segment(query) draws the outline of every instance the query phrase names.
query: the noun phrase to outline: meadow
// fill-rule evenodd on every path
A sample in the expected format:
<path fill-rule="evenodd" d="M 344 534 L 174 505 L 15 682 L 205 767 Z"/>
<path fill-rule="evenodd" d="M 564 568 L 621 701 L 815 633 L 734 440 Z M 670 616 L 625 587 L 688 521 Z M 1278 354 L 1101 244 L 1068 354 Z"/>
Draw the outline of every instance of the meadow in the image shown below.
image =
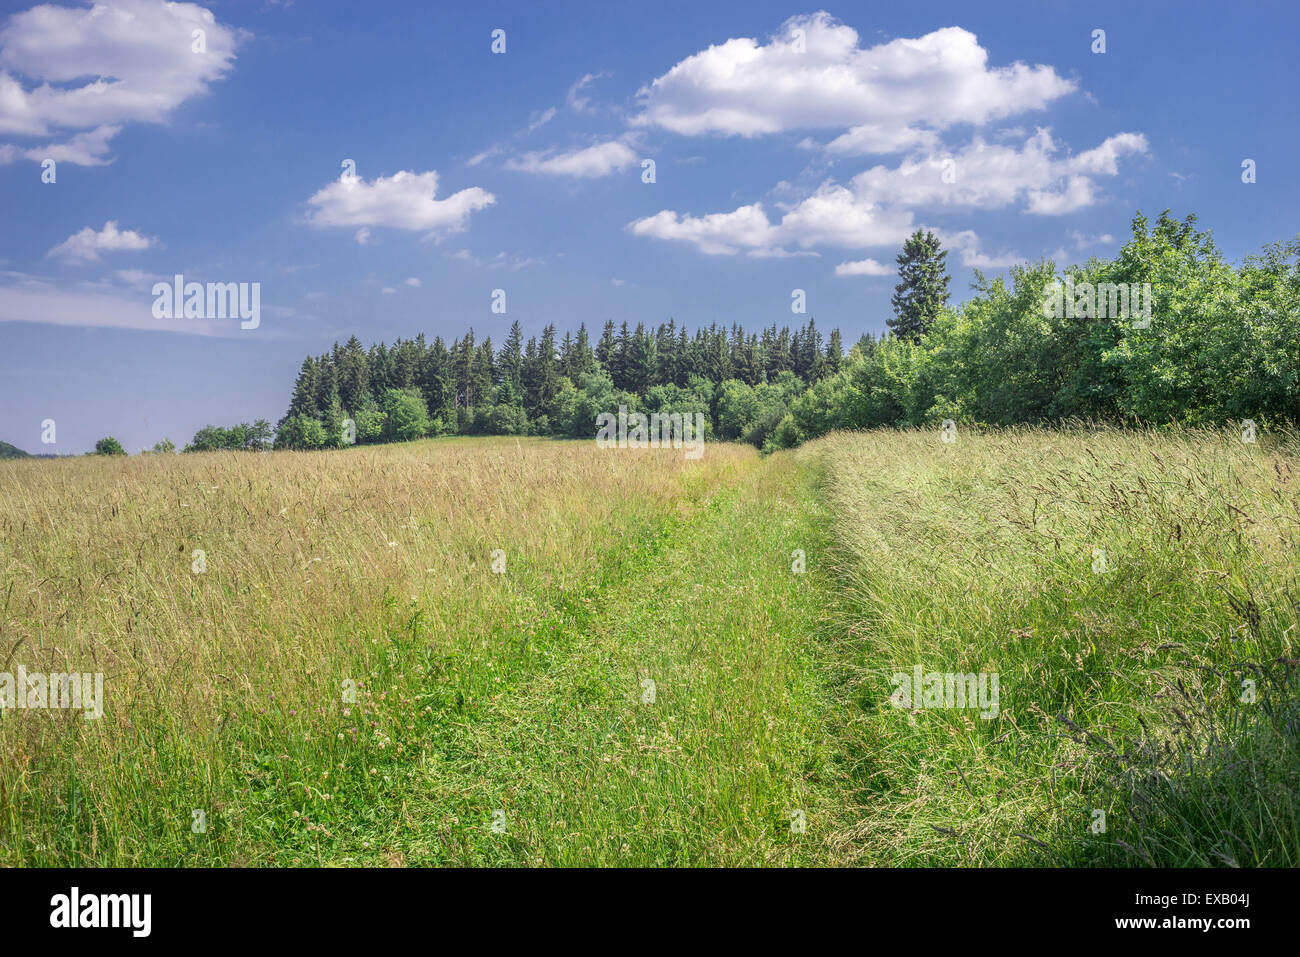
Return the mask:
<path fill-rule="evenodd" d="M 843 751 L 850 756 L 856 822 L 833 840 L 846 855 L 882 864 L 995 865 L 1297 866 L 1300 859 L 1300 703 L 1297 699 L 1297 640 L 1300 636 L 1300 484 L 1295 433 L 1246 443 L 1237 431 L 1017 430 L 959 432 L 945 445 L 930 432 L 837 434 L 807 452 L 824 460 L 824 492 L 835 530 L 837 572 L 850 606 L 839 631 L 841 684 L 854 706 L 844 709 Z M 999 674 L 1000 706 L 994 721 L 972 710 L 889 707 L 890 676 L 920 665 L 927 671 Z"/>
<path fill-rule="evenodd" d="M 675 450 L 598 449 L 592 441 L 454 437 L 320 452 L 216 452 L 0 463 L 0 671 L 103 672 L 104 717 L 93 721 L 72 710 L 0 710 L 0 865 L 252 866 L 553 865 L 1294 865 L 1300 862 L 1295 641 L 1300 630 L 1300 440 L 1270 432 L 1247 444 L 1235 431 L 960 430 L 951 443 L 931 428 L 836 434 L 765 457 L 750 446 L 712 442 L 698 462 Z M 914 670 L 999 675 L 999 712 L 891 704 L 893 676 Z"/>

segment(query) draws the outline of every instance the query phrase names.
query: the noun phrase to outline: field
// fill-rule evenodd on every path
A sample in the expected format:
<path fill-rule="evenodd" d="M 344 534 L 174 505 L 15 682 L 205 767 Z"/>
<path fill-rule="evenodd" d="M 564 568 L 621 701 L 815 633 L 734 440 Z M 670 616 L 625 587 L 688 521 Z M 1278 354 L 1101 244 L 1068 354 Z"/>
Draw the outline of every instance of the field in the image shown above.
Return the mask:
<path fill-rule="evenodd" d="M 1288 434 L 1244 444 L 1236 433 L 1017 430 L 940 436 L 937 430 L 841 433 L 765 458 L 749 447 L 713 442 L 700 462 L 670 450 L 600 450 L 590 441 L 443 439 L 327 452 L 225 453 L 0 462 L 0 672 L 103 672 L 105 705 L 98 721 L 71 710 L 0 711 L 0 865 L 882 865 L 949 864 L 1300 865 L 1297 639 L 1300 628 L 1300 441 Z M 895 676 L 923 672 L 998 675 L 997 716 L 969 707 L 895 706 Z"/>

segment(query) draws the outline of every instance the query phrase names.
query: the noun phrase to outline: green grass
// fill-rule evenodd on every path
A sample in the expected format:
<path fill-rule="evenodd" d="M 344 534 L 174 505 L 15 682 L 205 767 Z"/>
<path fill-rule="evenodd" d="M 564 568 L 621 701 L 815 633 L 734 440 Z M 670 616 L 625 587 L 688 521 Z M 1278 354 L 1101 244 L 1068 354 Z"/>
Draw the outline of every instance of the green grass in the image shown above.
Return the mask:
<path fill-rule="evenodd" d="M 1296 646 L 1300 633 L 1300 480 L 1294 435 L 1246 446 L 1235 433 L 1060 432 L 1020 429 L 984 434 L 965 432 L 952 444 L 941 443 L 937 430 L 834 436 L 800 453 L 820 466 L 836 532 L 839 571 L 850 609 L 841 622 L 842 693 L 850 716 L 842 739 L 859 818 L 835 839 L 842 854 L 876 864 L 1025 865 L 1295 866 L 1300 863 L 1300 706 L 1297 702 Z M 996 720 L 983 720 L 975 710 L 893 707 L 891 676 L 920 664 L 929 673 L 999 673 L 1001 708 Z"/>
<path fill-rule="evenodd" d="M 423 676 L 404 692 L 433 704 L 438 717 L 403 739 L 419 760 L 380 771 L 381 780 L 396 785 L 388 800 L 345 805 L 303 801 L 298 809 L 330 833 L 279 855 L 279 863 L 347 862 L 492 865 L 749 865 L 823 861 L 835 802 L 822 773 L 830 759 L 813 631 L 823 619 L 825 569 L 794 575 L 789 555 L 794 548 L 825 550 L 803 468 L 787 457 L 775 466 L 752 465 L 734 485 L 699 490 L 690 510 L 621 538 L 582 584 L 528 597 L 532 614 L 500 625 L 472 660 L 443 660 L 431 681 Z M 380 687 L 399 680 L 412 669 L 410 660 L 378 676 Z M 804 833 L 791 827 L 796 809 L 804 813 Z"/>
<path fill-rule="evenodd" d="M 0 713 L 0 863 L 12 865 L 499 866 L 1031 865 L 1295 865 L 1299 863 L 1296 642 L 1300 626 L 1300 478 L 1293 435 L 1244 446 L 1233 434 L 1018 430 L 940 438 L 937 430 L 839 435 L 765 458 L 744 447 L 713 444 L 699 463 L 668 452 L 602 453 L 591 444 L 504 439 L 430 441 L 329 453 L 228 454 L 6 463 L 0 470 L 0 668 L 104 670 L 107 711 L 99 722 L 63 712 Z M 998 672 L 1001 714 L 986 722 L 973 710 L 892 707 L 890 676 L 919 664 L 928 672 Z M 192 549 L 206 549 L 208 572 L 191 572 Z M 493 549 L 506 552 L 506 574 L 491 572 Z M 342 680 L 357 682 L 356 702 L 341 700 Z M 193 810 L 205 811 L 207 830 L 192 832 Z M 1241 700 L 1244 680 L 1255 681 L 1256 701 Z"/>

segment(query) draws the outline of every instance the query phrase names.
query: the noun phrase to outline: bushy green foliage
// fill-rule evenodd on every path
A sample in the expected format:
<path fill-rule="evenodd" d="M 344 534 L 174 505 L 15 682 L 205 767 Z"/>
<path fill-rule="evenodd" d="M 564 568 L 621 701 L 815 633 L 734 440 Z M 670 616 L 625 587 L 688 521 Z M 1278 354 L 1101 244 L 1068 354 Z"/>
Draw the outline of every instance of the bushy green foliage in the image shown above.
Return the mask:
<path fill-rule="evenodd" d="M 118 440 L 110 435 L 97 441 L 95 446 L 94 453 L 98 455 L 127 455 L 126 451 Z"/>
<path fill-rule="evenodd" d="M 776 382 L 770 383 L 765 382 L 752 386 L 734 378 L 722 384 L 718 392 L 717 407 L 717 435 L 724 439 L 738 439 L 761 448 L 790 412 L 790 405 L 803 390 L 804 383 L 788 371 L 780 374 Z"/>
<path fill-rule="evenodd" d="M 615 389 L 611 377 L 601 369 L 583 374 L 576 389 L 562 390 L 557 397 L 558 411 L 557 423 L 560 427 L 562 434 L 576 438 L 589 438 L 594 436 L 596 417 L 603 413 L 616 413 L 620 404 L 628 405 L 630 411 L 636 411 L 636 397 Z"/>
<path fill-rule="evenodd" d="M 324 427 L 318 419 L 310 416 L 295 414 L 282 421 L 276 436 L 276 448 L 305 449 L 315 449 L 323 447 L 326 441 L 326 433 Z"/>
<path fill-rule="evenodd" d="M 404 389 L 387 389 L 384 393 L 381 402 L 386 417 L 383 436 L 390 441 L 406 441 L 422 437 L 427 434 L 429 427 L 429 417 L 423 400 L 418 390 L 410 388 Z"/>
<path fill-rule="evenodd" d="M 779 424 L 768 447 L 787 447 L 839 428 L 905 427 L 939 423 L 946 419 L 1000 425 L 1080 419 L 1138 424 L 1219 424 L 1251 419 L 1262 425 L 1297 421 L 1300 411 L 1300 241 L 1272 245 L 1234 269 L 1190 216 L 1180 222 L 1165 212 L 1152 227 L 1140 213 L 1133 221 L 1131 237 L 1114 260 L 1093 259 L 1060 275 L 1050 260 L 1011 270 L 1010 283 L 976 274 L 976 295 L 957 308 L 942 311 L 919 342 L 893 337 L 852 350 L 837 373 L 816 383 L 792 404 L 790 418 Z M 1140 289 L 1149 284 L 1150 296 L 1135 296 L 1126 314 L 1116 315 L 1116 288 Z M 1075 293 L 1070 309 L 1050 307 L 1057 288 Z"/>
<path fill-rule="evenodd" d="M 387 415 L 379 406 L 374 397 L 367 392 L 361 400 L 360 406 L 354 414 L 356 443 L 362 444 L 380 441 L 382 437 L 387 419 Z"/>
<path fill-rule="evenodd" d="M 268 420 L 260 419 L 252 424 L 244 423 L 228 428 L 209 425 L 199 430 L 183 451 L 194 452 L 228 450 L 234 451 L 245 450 L 263 450 L 270 447 L 273 430 Z M 164 451 L 156 446 L 154 451 Z"/>

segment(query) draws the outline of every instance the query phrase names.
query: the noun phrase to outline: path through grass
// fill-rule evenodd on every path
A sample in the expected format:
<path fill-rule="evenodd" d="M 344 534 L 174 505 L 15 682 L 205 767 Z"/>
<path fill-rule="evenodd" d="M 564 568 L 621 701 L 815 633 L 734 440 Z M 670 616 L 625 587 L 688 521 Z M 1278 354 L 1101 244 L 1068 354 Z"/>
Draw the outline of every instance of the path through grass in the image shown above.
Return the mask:
<path fill-rule="evenodd" d="M 827 607 L 824 527 L 804 466 L 787 456 L 751 461 L 733 482 L 705 491 L 691 507 L 612 550 L 590 582 L 550 594 L 540 628 L 502 628 L 486 667 L 502 683 L 470 720 L 445 722 L 431 732 L 403 815 L 376 822 L 366 842 L 396 860 L 463 864 L 628 865 L 750 865 L 824 862 L 836 803 L 828 788 L 827 699 L 820 684 L 817 635 Z M 533 667 L 518 668 L 517 649 L 538 644 Z M 794 572 L 796 548 L 808 555 L 806 574 Z"/>

